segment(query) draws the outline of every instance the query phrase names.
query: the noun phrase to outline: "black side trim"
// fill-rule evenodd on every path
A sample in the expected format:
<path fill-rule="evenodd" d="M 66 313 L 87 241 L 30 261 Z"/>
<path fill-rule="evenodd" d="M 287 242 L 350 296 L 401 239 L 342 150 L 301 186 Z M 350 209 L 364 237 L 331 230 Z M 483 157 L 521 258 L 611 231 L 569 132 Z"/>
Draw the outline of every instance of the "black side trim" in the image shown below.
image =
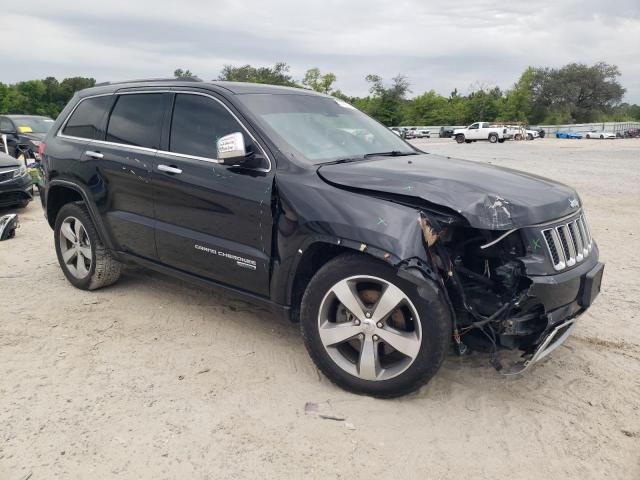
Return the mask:
<path fill-rule="evenodd" d="M 266 309 L 280 318 L 290 321 L 290 307 L 278 304 L 267 298 L 238 289 L 180 270 L 169 267 L 158 263 L 129 253 L 121 252 L 117 252 L 119 258 L 142 266 L 161 273 L 209 288 L 237 297 L 256 306 Z"/>

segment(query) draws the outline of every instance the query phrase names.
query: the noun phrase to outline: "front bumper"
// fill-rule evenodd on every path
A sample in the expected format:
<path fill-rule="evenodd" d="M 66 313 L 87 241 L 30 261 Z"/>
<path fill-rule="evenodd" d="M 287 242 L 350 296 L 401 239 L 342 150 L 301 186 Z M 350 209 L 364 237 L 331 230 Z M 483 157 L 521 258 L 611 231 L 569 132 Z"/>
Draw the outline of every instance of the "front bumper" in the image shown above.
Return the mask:
<path fill-rule="evenodd" d="M 521 373 L 531 366 L 544 358 L 561 345 L 570 335 L 580 315 L 588 309 L 599 294 L 605 265 L 597 261 L 597 255 L 594 255 L 594 261 L 586 263 L 573 270 L 544 278 L 544 279 L 533 277 L 533 283 L 529 291 L 530 295 L 538 293 L 544 299 L 548 302 L 563 303 L 569 298 L 573 299 L 570 302 L 546 311 L 547 328 L 540 336 L 535 349 L 530 353 L 524 355 L 520 361 L 501 371 L 504 375 L 512 375 Z"/>
<path fill-rule="evenodd" d="M 0 207 L 12 206 L 32 199 L 32 178 L 28 174 L 21 177 L 0 183 Z"/>

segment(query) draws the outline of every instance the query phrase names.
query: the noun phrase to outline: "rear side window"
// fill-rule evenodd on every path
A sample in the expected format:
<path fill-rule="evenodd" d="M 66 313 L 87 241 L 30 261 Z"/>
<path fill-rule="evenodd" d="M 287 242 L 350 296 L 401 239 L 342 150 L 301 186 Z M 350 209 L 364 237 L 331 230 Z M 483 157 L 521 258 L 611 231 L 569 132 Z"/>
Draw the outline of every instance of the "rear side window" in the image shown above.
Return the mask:
<path fill-rule="evenodd" d="M 229 112 L 218 102 L 208 97 L 199 95 L 180 94 L 176 95 L 171 128 L 170 145 L 171 152 L 206 158 L 217 158 L 217 140 L 226 135 L 237 132 L 244 132 L 243 128 Z M 249 148 L 250 140 L 245 134 L 245 140 Z"/>
<path fill-rule="evenodd" d="M 108 123 L 106 140 L 111 142 L 157 149 L 160 143 L 163 116 L 166 96 L 162 94 L 129 94 L 120 95 L 112 112 Z"/>
<path fill-rule="evenodd" d="M 62 133 L 65 135 L 89 139 L 97 139 L 102 137 L 102 122 L 105 114 L 113 99 L 111 95 L 89 98 L 81 101 L 67 122 Z"/>

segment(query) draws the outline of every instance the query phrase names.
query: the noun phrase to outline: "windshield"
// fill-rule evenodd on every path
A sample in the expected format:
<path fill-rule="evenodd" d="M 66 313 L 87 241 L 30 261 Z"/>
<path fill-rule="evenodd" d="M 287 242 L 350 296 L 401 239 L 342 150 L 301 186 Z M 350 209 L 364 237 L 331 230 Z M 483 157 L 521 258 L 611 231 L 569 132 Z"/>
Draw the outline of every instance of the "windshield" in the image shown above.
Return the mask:
<path fill-rule="evenodd" d="M 344 159 L 360 158 L 377 153 L 412 154 L 416 152 L 395 134 L 385 127 L 356 109 L 349 104 L 339 99 L 312 95 L 278 94 L 247 94 L 238 96 L 239 100 L 253 113 L 261 127 L 267 131 L 280 150 L 287 154 L 311 164 L 319 164 Z"/>
<path fill-rule="evenodd" d="M 54 122 L 52 119 L 44 117 L 11 117 L 17 128 L 20 133 L 47 133 L 53 124 Z"/>

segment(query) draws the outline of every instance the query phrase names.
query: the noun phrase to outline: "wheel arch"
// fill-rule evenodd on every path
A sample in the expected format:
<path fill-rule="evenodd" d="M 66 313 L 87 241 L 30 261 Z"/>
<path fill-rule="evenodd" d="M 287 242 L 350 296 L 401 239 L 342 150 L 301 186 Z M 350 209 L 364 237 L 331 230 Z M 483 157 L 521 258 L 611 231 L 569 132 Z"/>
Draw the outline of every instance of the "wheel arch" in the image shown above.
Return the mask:
<path fill-rule="evenodd" d="M 403 260 L 383 250 L 368 246 L 363 250 L 364 244 L 347 241 L 332 242 L 324 240 L 319 240 L 311 243 L 297 256 L 296 262 L 292 267 L 287 286 L 286 300 L 291 307 L 291 321 L 297 323 L 299 320 L 300 304 L 305 291 L 313 276 L 327 263 L 340 255 L 349 253 L 372 259 L 377 262 L 387 264 L 398 269 L 398 275 L 416 284 L 422 288 L 429 277 L 433 278 L 434 273 L 425 261 L 416 257 L 407 260 Z"/>
<path fill-rule="evenodd" d="M 95 226 L 100 238 L 107 248 L 112 249 L 112 244 L 109 237 L 105 234 L 105 230 L 100 216 L 95 207 L 84 190 L 74 183 L 62 180 L 54 180 L 47 185 L 46 198 L 44 205 L 46 217 L 51 228 L 54 227 L 58 213 L 63 206 L 69 203 L 80 202 L 84 203 Z"/>

